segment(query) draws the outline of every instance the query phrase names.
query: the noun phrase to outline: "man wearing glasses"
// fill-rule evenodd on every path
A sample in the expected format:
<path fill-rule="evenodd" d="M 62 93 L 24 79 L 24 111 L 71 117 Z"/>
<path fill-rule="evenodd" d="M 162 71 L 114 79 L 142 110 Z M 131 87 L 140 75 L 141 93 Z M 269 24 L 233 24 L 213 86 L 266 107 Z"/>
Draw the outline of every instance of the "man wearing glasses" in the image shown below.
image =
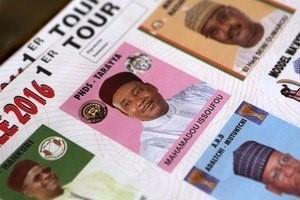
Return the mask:
<path fill-rule="evenodd" d="M 300 197 L 300 161 L 288 154 L 285 154 L 265 145 L 258 143 L 254 141 L 247 141 L 234 151 L 233 161 L 235 174 L 249 178 L 265 184 L 267 189 L 276 194 L 280 195 L 284 193 L 294 195 Z"/>

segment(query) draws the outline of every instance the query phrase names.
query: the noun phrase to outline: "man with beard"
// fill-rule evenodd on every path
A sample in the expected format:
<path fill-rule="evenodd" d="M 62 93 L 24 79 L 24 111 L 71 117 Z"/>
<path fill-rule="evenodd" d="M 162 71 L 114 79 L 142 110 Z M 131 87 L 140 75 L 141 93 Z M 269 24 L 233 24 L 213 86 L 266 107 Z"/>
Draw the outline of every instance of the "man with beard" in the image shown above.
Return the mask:
<path fill-rule="evenodd" d="M 190 29 L 199 33 L 204 36 L 225 44 L 240 46 L 235 61 L 235 67 L 239 72 L 246 73 L 249 69 L 245 65 L 255 56 L 257 51 L 265 41 L 266 37 L 270 36 L 272 31 L 278 28 L 278 23 L 285 23 L 289 17 L 288 13 L 278 10 L 276 10 L 266 16 L 259 22 L 254 21 L 237 8 L 231 6 L 225 5 L 208 0 L 203 0 L 190 9 L 186 14 L 185 21 L 185 26 Z M 278 30 L 273 32 L 277 34 Z"/>
<path fill-rule="evenodd" d="M 99 97 L 107 104 L 129 117 L 137 119 L 141 121 L 144 128 L 140 140 L 140 154 L 145 158 L 153 162 L 158 163 L 181 135 L 194 117 L 215 93 L 215 90 L 211 88 L 205 83 L 201 82 L 188 87 L 171 98 L 166 100 L 159 92 L 157 88 L 152 84 L 143 82 L 141 79 L 132 73 L 128 72 L 121 72 L 110 77 L 103 82 L 99 91 Z"/>
<path fill-rule="evenodd" d="M 26 197 L 37 200 L 49 200 L 53 199 L 58 200 L 80 200 L 84 199 L 97 200 L 145 200 L 145 196 L 136 195 L 134 189 L 129 186 L 124 186 L 120 185 L 111 177 L 109 175 L 99 171 L 93 173 L 87 176 L 79 178 L 64 186 L 60 184 L 57 175 L 48 167 L 44 167 L 37 163 L 31 160 L 23 160 L 15 164 L 7 180 L 8 187 L 15 191 L 22 193 Z"/>
<path fill-rule="evenodd" d="M 285 193 L 293 195 L 300 197 L 300 162 L 296 159 L 290 155 L 285 153 L 280 152 L 272 148 L 254 141 L 247 141 L 241 145 L 238 149 L 234 151 L 234 173 L 237 175 L 243 176 L 257 181 L 265 184 L 267 189 L 276 194 L 280 195 Z"/>

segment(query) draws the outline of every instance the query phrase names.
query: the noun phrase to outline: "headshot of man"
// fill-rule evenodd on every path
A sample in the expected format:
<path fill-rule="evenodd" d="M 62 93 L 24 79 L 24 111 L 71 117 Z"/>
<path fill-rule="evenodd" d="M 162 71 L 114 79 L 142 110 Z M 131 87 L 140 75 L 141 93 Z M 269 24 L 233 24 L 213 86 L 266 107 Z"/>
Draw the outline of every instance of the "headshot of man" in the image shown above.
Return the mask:
<path fill-rule="evenodd" d="M 234 151 L 234 160 L 233 158 L 234 172 L 235 174 L 241 176 L 260 182 L 264 184 L 268 190 L 276 194 L 280 195 L 284 193 L 294 195 L 300 197 L 300 161 L 296 159 L 289 154 L 283 153 L 265 145 L 258 143 L 254 141 L 247 141 Z"/>
<path fill-rule="evenodd" d="M 58 200 L 76 199 L 80 200 L 84 199 L 107 200 L 143 200 L 147 198 L 141 195 L 137 195 L 135 189 L 129 186 L 120 185 L 109 175 L 100 171 L 95 172 L 75 180 L 63 186 L 59 182 L 59 180 L 55 173 L 48 167 L 43 167 L 38 163 L 31 160 L 23 160 L 15 164 L 7 180 L 7 186 L 14 191 L 22 193 L 27 198 L 38 200 L 49 200 L 53 199 Z"/>
<path fill-rule="evenodd" d="M 180 136 L 196 114 L 200 111 L 203 106 L 213 95 L 215 91 L 205 83 L 201 82 L 193 85 L 180 92 L 169 99 L 165 99 L 156 87 L 150 83 L 146 83 L 134 74 L 129 72 L 121 72 L 110 77 L 104 81 L 99 90 L 99 96 L 105 103 L 118 110 L 126 116 L 140 120 L 143 126 L 143 130 L 141 134 L 140 143 L 140 153 L 143 157 L 156 163 L 158 163 Z"/>
<path fill-rule="evenodd" d="M 260 45 L 258 44 L 263 42 L 264 38 L 268 36 L 277 25 L 282 18 L 287 17 L 285 12 L 279 10 L 275 10 L 266 16 L 258 22 L 253 20 L 240 10 L 238 8 L 208 0 L 203 0 L 187 11 L 185 18 L 185 26 L 207 38 L 209 38 L 224 44 L 235 45 L 240 47 L 237 53 L 235 64 L 238 66 L 243 66 L 252 59 Z"/>
<path fill-rule="evenodd" d="M 234 7 L 221 4 L 211 1 L 205 0 L 207 1 L 202 1 L 196 5 L 190 10 L 187 12 L 185 22 L 186 26 L 191 29 L 198 32 L 204 36 L 213 39 L 222 43 L 229 44 L 238 45 L 247 48 L 254 46 L 262 37 L 264 32 L 264 28 L 260 23 L 253 21 L 247 16 L 238 9 Z"/>
<path fill-rule="evenodd" d="M 8 187 L 18 192 L 22 193 L 26 196 L 33 199 L 42 200 L 52 199 L 62 194 L 63 190 L 59 183 L 58 179 L 54 172 L 52 172 L 50 168 L 46 167 L 46 168 L 31 160 L 24 160 L 17 163 L 14 167 L 8 178 L 7 183 Z"/>

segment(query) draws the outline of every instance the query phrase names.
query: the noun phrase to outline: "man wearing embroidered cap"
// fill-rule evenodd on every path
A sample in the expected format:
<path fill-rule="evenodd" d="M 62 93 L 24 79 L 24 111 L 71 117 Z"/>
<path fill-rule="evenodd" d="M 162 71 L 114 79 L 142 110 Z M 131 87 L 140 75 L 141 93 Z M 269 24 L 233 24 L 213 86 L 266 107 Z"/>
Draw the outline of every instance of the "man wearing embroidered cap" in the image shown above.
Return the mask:
<path fill-rule="evenodd" d="M 263 26 L 259 23 L 253 21 L 247 16 L 235 7 L 227 6 L 211 1 L 202 1 L 194 7 L 189 11 L 187 13 L 185 21 L 187 27 L 205 36 L 226 44 L 233 44 L 241 46 L 247 48 L 256 45 L 258 41 L 262 38 L 264 31 Z"/>
<path fill-rule="evenodd" d="M 134 74 L 129 72 L 121 72 L 110 77 L 104 81 L 99 90 L 99 97 L 107 104 L 129 117 L 137 119 L 141 121 L 144 128 L 140 140 L 140 153 L 143 157 L 156 163 L 160 161 L 170 148 L 180 136 L 193 118 L 213 95 L 215 91 L 206 84 L 202 82 L 193 85 L 180 92 L 171 98 L 166 100 L 159 92 L 155 86 L 149 83 L 146 83 Z"/>
<path fill-rule="evenodd" d="M 26 197 L 37 200 L 72 200 L 76 199 L 80 200 L 85 199 L 104 200 L 147 200 L 144 196 L 135 194 L 136 192 L 133 187 L 120 185 L 109 175 L 99 171 L 94 172 L 89 175 L 76 179 L 66 185 L 62 186 L 59 182 L 58 178 L 54 172 L 48 167 L 42 167 L 39 163 L 29 160 L 23 160 L 15 164 L 7 180 L 7 186 L 14 191 L 22 193 Z"/>
<path fill-rule="evenodd" d="M 234 151 L 234 173 L 237 175 L 252 179 L 256 181 L 264 183 L 266 186 L 266 188 L 272 192 L 280 195 L 284 193 L 295 195 L 300 197 L 300 161 L 299 161 L 290 155 L 282 153 L 272 148 L 254 141 L 247 141 L 241 145 L 238 149 Z"/>
<path fill-rule="evenodd" d="M 204 36 L 225 44 L 236 45 L 240 46 L 237 55 L 235 63 L 237 68 L 243 69 L 243 68 L 252 58 L 267 36 L 269 36 L 273 30 L 282 19 L 288 18 L 289 14 L 280 10 L 276 10 L 267 16 L 266 16 L 259 22 L 254 21 L 240 10 L 234 7 L 208 0 L 202 0 L 187 11 L 185 19 L 185 26 L 190 29 Z"/>

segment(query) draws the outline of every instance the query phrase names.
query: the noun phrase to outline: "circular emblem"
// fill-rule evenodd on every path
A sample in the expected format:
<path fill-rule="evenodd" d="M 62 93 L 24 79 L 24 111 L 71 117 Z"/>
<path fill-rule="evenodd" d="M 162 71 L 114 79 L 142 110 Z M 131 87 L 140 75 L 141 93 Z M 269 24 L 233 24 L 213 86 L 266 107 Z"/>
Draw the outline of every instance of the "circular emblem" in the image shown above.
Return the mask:
<path fill-rule="evenodd" d="M 67 143 L 63 138 L 55 136 L 53 136 L 45 139 L 40 143 L 39 148 L 39 153 L 41 157 L 47 160 L 56 160 L 62 157 L 66 153 L 67 149 Z"/>
<path fill-rule="evenodd" d="M 92 100 L 83 104 L 80 109 L 80 119 L 86 123 L 97 123 L 103 120 L 107 115 L 107 109 L 106 105 L 102 102 L 97 100 Z"/>
<path fill-rule="evenodd" d="M 152 64 L 152 62 L 148 55 L 147 55 L 143 53 L 137 53 L 132 56 L 128 57 L 125 63 L 125 64 L 127 68 L 130 72 L 137 73 L 137 72 L 142 73 L 150 69 Z"/>

